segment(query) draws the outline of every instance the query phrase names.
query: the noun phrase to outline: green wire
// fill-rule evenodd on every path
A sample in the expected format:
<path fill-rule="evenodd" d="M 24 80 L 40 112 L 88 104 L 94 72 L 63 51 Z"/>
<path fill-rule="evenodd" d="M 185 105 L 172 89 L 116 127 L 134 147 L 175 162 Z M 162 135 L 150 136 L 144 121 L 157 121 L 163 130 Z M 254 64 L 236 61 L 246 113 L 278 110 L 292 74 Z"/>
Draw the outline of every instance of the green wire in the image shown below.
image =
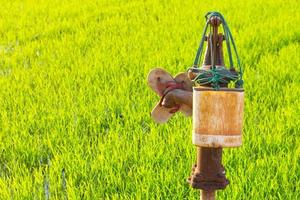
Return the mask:
<path fill-rule="evenodd" d="M 212 69 L 207 70 L 203 72 L 201 72 L 194 78 L 193 82 L 203 85 L 211 83 L 214 89 L 217 90 L 220 88 L 219 83 L 227 83 L 229 82 L 223 79 L 227 78 L 232 81 L 236 80 L 235 83 L 236 83 L 236 87 L 242 87 L 243 83 L 242 77 L 243 75 L 243 71 L 240 60 L 235 43 L 230 30 L 222 14 L 218 12 L 209 12 L 205 15 L 206 21 L 206 22 L 205 26 L 196 56 L 194 61 L 194 65 L 192 66 L 196 67 L 199 66 L 199 61 L 202 54 L 203 47 L 204 45 L 205 36 L 209 24 L 209 20 L 213 17 L 219 17 L 222 23 L 222 25 L 225 37 L 228 54 L 229 58 L 230 66 L 231 71 L 234 67 L 232 56 L 231 48 L 230 44 L 232 44 L 237 61 L 237 64 L 239 69 L 238 76 L 231 74 L 226 74 L 224 73 L 220 70 L 212 66 Z M 211 65 L 215 65 L 214 61 Z"/>

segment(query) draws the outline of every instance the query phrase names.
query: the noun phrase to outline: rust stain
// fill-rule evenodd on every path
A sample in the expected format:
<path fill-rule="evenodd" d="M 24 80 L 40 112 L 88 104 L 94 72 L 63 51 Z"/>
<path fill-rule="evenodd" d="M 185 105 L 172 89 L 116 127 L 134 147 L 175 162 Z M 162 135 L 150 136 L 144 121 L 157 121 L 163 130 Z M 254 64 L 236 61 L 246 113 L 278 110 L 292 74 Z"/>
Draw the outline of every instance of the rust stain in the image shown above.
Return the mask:
<path fill-rule="evenodd" d="M 203 133 L 206 135 L 241 135 L 242 133 L 243 112 L 244 104 L 244 92 L 224 91 L 194 91 L 194 100 L 193 125 L 194 131 L 199 134 Z"/>

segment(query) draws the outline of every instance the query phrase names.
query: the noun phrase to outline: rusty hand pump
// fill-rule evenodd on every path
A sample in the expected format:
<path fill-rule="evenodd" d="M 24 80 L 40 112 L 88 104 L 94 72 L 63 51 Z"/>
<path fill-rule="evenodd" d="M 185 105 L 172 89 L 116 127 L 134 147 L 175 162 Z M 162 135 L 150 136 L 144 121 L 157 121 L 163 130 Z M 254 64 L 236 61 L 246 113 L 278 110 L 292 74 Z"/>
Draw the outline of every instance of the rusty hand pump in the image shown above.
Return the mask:
<path fill-rule="evenodd" d="M 193 127 L 192 140 L 197 150 L 197 159 L 196 164 L 192 167 L 192 171 L 191 175 L 188 179 L 188 183 L 194 188 L 202 190 L 201 194 L 201 198 L 207 200 L 215 199 L 215 190 L 225 189 L 229 182 L 226 177 L 225 170 L 222 164 L 222 154 L 223 148 L 230 147 L 239 147 L 242 143 L 242 129 L 244 102 L 243 73 L 239 58 L 232 35 L 224 18 L 219 12 L 209 12 L 206 16 L 206 23 L 196 56 L 193 66 L 187 72 L 179 73 L 174 77 L 162 68 L 156 68 L 151 70 L 148 76 L 148 83 L 151 88 L 161 98 L 152 111 L 151 116 L 157 123 L 165 123 L 177 112 L 181 112 L 188 116 L 193 116 Z M 225 66 L 223 51 L 223 46 L 227 46 L 227 55 L 229 59 L 229 67 Z M 206 50 L 202 64 L 200 67 L 201 54 L 206 40 Z M 232 49 L 236 58 L 236 62 L 234 64 Z M 223 29 L 219 29 L 222 25 Z"/>
<path fill-rule="evenodd" d="M 220 13 L 213 12 L 207 14 L 207 24 L 204 31 L 203 37 L 200 44 L 193 67 L 188 70 L 189 76 L 194 82 L 193 93 L 193 144 L 197 146 L 197 163 L 192 168 L 192 173 L 188 180 L 189 184 L 194 188 L 202 190 L 202 199 L 214 199 L 215 194 L 215 190 L 224 189 L 229 183 L 225 174 L 225 169 L 222 164 L 222 148 L 227 147 L 239 147 L 242 143 L 242 129 L 244 92 L 242 88 L 242 72 L 238 56 L 232 36 L 224 19 Z M 229 70 L 225 66 L 223 52 L 223 44 L 224 38 L 226 43 L 229 56 L 230 66 Z M 234 68 L 231 52 L 230 41 L 233 43 L 238 61 L 239 71 Z M 204 41 L 207 41 L 207 45 L 203 63 L 200 69 L 198 66 Z M 230 82 L 235 82 L 235 88 L 227 88 Z M 206 36 L 206 30 L 209 25 L 212 31 Z M 220 25 L 223 25 L 223 33 L 219 32 Z"/>

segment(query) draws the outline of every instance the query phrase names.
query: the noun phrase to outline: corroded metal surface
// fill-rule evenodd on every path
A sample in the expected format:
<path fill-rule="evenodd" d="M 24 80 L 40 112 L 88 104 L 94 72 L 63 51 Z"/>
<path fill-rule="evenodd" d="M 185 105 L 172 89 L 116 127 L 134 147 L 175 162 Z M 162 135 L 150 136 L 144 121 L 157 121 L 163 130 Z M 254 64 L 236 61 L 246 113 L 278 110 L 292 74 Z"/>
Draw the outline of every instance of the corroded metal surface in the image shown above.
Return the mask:
<path fill-rule="evenodd" d="M 192 187 L 196 189 L 200 189 L 208 191 L 212 191 L 221 189 L 225 189 L 229 182 L 226 178 L 224 166 L 223 168 L 222 163 L 222 148 L 215 148 L 197 147 L 197 164 L 192 167 L 192 173 L 190 177 L 188 178 L 188 182 Z"/>
<path fill-rule="evenodd" d="M 244 98 L 244 94 L 243 90 L 239 89 L 227 89 L 216 91 L 210 90 L 206 88 L 194 88 L 193 97 L 193 143 L 198 146 L 211 147 L 236 147 L 242 145 L 242 126 L 243 120 Z"/>
<path fill-rule="evenodd" d="M 215 200 L 215 191 L 208 191 L 202 190 L 204 191 L 201 191 L 200 195 L 200 199 L 203 200 Z"/>

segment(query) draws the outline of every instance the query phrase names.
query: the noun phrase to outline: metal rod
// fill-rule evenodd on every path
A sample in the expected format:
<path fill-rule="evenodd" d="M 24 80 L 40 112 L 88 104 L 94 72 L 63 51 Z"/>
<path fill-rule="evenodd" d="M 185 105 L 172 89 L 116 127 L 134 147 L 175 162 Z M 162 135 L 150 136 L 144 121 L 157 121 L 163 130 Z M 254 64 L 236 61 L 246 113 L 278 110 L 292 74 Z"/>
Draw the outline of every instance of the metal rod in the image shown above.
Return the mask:
<path fill-rule="evenodd" d="M 213 21 L 213 43 L 212 52 L 213 56 L 212 54 L 213 57 L 212 60 L 213 58 L 212 63 L 212 67 L 215 67 L 217 59 L 217 50 L 218 34 L 218 21 L 217 23 L 218 19 L 216 17 Z"/>
<path fill-rule="evenodd" d="M 214 191 L 210 191 L 202 190 L 200 193 L 200 200 L 215 200 L 215 191 L 213 190 Z"/>

